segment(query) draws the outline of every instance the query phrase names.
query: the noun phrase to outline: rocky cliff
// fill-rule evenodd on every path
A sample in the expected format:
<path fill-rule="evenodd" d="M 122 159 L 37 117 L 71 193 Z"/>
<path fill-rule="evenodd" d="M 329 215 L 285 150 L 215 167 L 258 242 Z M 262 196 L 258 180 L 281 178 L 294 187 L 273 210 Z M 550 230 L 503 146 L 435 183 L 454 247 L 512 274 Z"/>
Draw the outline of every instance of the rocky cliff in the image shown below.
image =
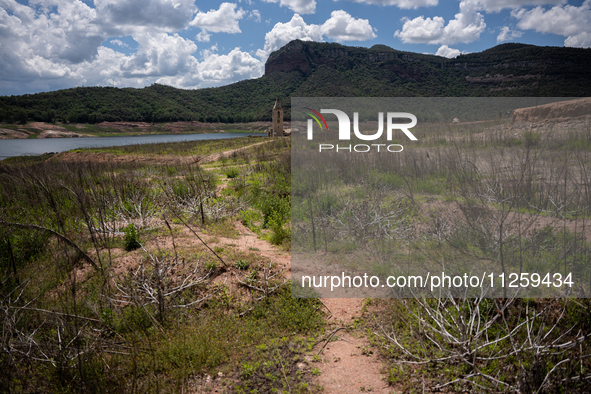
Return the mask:
<path fill-rule="evenodd" d="M 320 43 L 295 40 L 270 55 L 265 66 L 265 76 L 280 72 L 286 73 L 297 71 L 307 77 L 322 69 L 334 70 L 339 73 L 353 70 L 395 83 L 409 81 L 424 82 L 433 87 L 432 91 L 441 91 L 435 84 L 448 85 L 442 89 L 453 92 L 452 79 L 457 86 L 479 85 L 483 88 L 475 88 L 478 96 L 488 91 L 492 96 L 504 91 L 521 90 L 523 94 L 530 95 L 535 92 L 536 87 L 546 87 L 546 91 L 536 93 L 543 95 L 555 94 L 579 86 L 582 80 L 586 86 L 589 82 L 588 64 L 591 60 L 591 51 L 587 49 L 542 47 L 522 44 L 503 44 L 479 53 L 461 55 L 454 59 L 449 59 L 437 56 L 399 51 L 383 45 L 376 45 L 370 48 L 350 47 L 334 43 Z M 572 90 L 572 96 L 590 95 L 582 89 Z M 465 95 L 465 88 L 456 94 Z"/>
<path fill-rule="evenodd" d="M 311 70 L 310 65 L 305 52 L 303 42 L 298 40 L 291 42 L 284 47 L 283 50 L 275 52 L 270 56 L 265 65 L 265 75 L 268 75 L 274 72 L 287 72 L 295 70 L 303 72 L 305 74 L 309 74 Z"/>
<path fill-rule="evenodd" d="M 304 42 L 296 39 L 277 51 L 272 53 L 265 64 L 265 76 L 277 72 L 299 71 L 307 75 L 320 66 L 325 66 L 331 69 L 352 70 L 361 62 L 366 63 L 371 67 L 376 67 L 396 73 L 403 79 L 413 79 L 419 81 L 421 74 L 418 66 L 412 66 L 405 64 L 417 60 L 413 54 L 397 51 L 382 45 L 377 45 L 369 49 L 343 46 L 338 44 Z"/>

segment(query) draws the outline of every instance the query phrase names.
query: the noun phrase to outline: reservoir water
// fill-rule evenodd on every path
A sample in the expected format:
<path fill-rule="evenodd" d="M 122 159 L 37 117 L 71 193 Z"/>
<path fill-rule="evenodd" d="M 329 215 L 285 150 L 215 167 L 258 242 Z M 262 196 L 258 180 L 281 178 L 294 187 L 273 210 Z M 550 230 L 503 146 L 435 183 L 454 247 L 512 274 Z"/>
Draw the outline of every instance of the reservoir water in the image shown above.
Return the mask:
<path fill-rule="evenodd" d="M 94 148 L 140 144 L 201 140 L 222 139 L 243 137 L 250 136 L 262 136 L 267 134 L 253 133 L 208 133 L 204 134 L 190 134 L 156 135 L 124 136 L 106 137 L 70 138 L 28 139 L 0 139 L 0 160 L 10 157 L 18 156 L 37 155 L 50 152 L 60 152 L 82 148 Z"/>

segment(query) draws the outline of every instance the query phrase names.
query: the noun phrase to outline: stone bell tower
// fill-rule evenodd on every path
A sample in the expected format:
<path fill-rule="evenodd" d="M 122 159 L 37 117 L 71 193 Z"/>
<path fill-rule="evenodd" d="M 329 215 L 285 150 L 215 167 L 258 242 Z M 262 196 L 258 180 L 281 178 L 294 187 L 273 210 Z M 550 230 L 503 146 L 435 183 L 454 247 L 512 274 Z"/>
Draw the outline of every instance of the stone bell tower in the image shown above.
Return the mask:
<path fill-rule="evenodd" d="M 272 126 L 269 131 L 269 136 L 272 137 L 280 136 L 284 136 L 283 119 L 283 109 L 280 102 L 278 98 L 277 98 L 274 106 L 272 112 Z"/>

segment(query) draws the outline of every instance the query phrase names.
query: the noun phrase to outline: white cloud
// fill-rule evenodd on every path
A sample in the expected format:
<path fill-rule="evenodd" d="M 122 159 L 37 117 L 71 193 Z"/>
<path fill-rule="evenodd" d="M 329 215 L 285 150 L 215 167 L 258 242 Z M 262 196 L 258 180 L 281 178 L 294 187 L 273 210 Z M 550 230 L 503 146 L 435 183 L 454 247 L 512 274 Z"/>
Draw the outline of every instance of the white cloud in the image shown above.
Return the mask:
<path fill-rule="evenodd" d="M 377 37 L 372 27 L 367 19 L 356 19 L 346 12 L 342 10 L 336 10 L 331 13 L 331 18 L 324 23 L 321 28 L 321 33 L 324 35 L 337 41 L 362 41 L 372 39 Z"/>
<path fill-rule="evenodd" d="M 511 30 L 508 26 L 503 26 L 498 36 L 497 37 L 497 43 L 508 41 L 509 41 L 515 38 L 518 38 L 522 36 L 523 32 L 515 30 Z"/>
<path fill-rule="evenodd" d="M 539 6 L 528 11 L 524 9 L 516 10 L 512 12 L 512 16 L 520 21 L 516 24 L 520 29 L 527 30 L 534 30 L 537 32 L 558 34 L 566 37 L 564 46 L 591 47 L 591 0 L 585 0 L 583 4 L 579 7 L 568 5 L 551 7 L 553 8 L 547 10 Z"/>
<path fill-rule="evenodd" d="M 46 7 L 40 7 L 36 10 L 19 4 L 11 0 L 3 1 L 3 6 L 0 10 L 0 50 L 3 56 L 10 56 L 9 53 L 22 60 L 38 56 L 56 61 L 64 61 L 70 63 L 78 63 L 96 56 L 97 47 L 106 39 L 105 33 L 101 31 L 100 27 L 92 23 L 96 17 L 96 11 L 79 1 L 52 4 L 54 12 L 50 13 Z"/>
<path fill-rule="evenodd" d="M 0 0 L 0 71 L 0 92 L 20 93 L 30 91 L 48 90 L 55 86 L 72 86 L 83 77 L 78 71 L 78 64 L 97 58 L 97 47 L 107 38 L 98 26 L 91 24 L 96 15 L 95 10 L 78 1 L 68 2 L 63 4 L 47 1 L 41 5 L 28 6 L 20 4 L 13 0 Z"/>
<path fill-rule="evenodd" d="M 454 58 L 458 56 L 462 53 L 459 49 L 450 48 L 446 45 L 442 45 L 437 51 L 435 55 L 444 57 L 449 58 Z"/>
<path fill-rule="evenodd" d="M 568 47 L 581 47 L 586 48 L 591 47 L 591 33 L 587 32 L 582 32 L 576 35 L 567 37 L 565 40 L 564 45 Z"/>
<path fill-rule="evenodd" d="M 438 5 L 438 0 L 349 0 L 358 3 L 363 3 L 382 6 L 396 6 L 403 9 L 416 9 L 422 7 L 430 7 Z"/>
<path fill-rule="evenodd" d="M 146 30 L 142 36 L 133 36 L 139 45 L 138 51 L 125 59 L 120 66 L 121 74 L 124 78 L 145 77 L 151 76 L 172 75 L 185 72 L 196 66 L 197 60 L 191 55 L 198 49 L 194 42 L 179 36 L 178 34 L 170 35 L 166 33 L 156 33 Z"/>
<path fill-rule="evenodd" d="M 29 5 L 23 5 L 11 0 L 0 0 L 0 89 L 0 94 L 19 93 L 77 86 L 104 85 L 141 87 L 157 82 L 165 83 L 184 88 L 197 88 L 261 76 L 264 70 L 264 63 L 236 47 L 227 54 L 216 54 L 217 46 L 212 46 L 208 51 L 208 56 L 201 61 L 196 58 L 197 45 L 191 40 L 171 31 L 175 26 L 187 27 L 196 10 L 191 0 L 141 2 L 145 11 L 137 10 L 134 16 L 129 8 L 132 3 L 139 7 L 139 3 L 128 0 L 120 1 L 96 0 L 97 7 L 101 7 L 102 14 L 78 0 L 31 0 Z M 226 12 L 222 28 L 216 28 L 209 13 L 201 13 L 203 25 L 212 31 L 236 31 L 236 26 L 229 22 L 238 21 L 244 11 L 223 5 L 219 9 L 231 11 L 232 19 Z M 137 43 L 137 51 L 128 55 L 100 45 L 106 41 L 121 47 L 127 47 L 126 43 L 119 38 L 128 35 Z M 163 13 L 163 20 L 151 22 L 147 20 L 149 11 L 157 13 L 152 16 L 157 19 L 159 13 Z M 203 40 L 209 37 L 208 30 L 203 30 L 197 37 Z M 115 19 L 121 22 L 114 28 Z"/>
<path fill-rule="evenodd" d="M 356 19 L 346 12 L 342 10 L 332 11 L 331 17 L 323 25 L 307 24 L 301 16 L 296 13 L 289 22 L 275 24 L 271 31 L 267 32 L 265 36 L 265 44 L 263 49 L 257 50 L 257 56 L 264 59 L 272 52 L 280 48 L 289 42 L 298 39 L 304 41 L 323 41 L 324 36 L 339 41 L 358 41 L 372 39 L 376 37 L 375 30 L 366 19 Z"/>
<path fill-rule="evenodd" d="M 567 2 L 567 0 L 467 0 L 474 5 L 477 9 L 482 10 L 489 12 L 498 12 L 506 8 L 515 9 L 526 6 L 549 5 L 554 5 L 563 4 Z"/>
<path fill-rule="evenodd" d="M 447 25 L 442 17 L 436 16 L 432 18 L 421 16 L 413 19 L 403 18 L 404 23 L 402 30 L 397 30 L 393 36 L 400 38 L 405 43 L 452 44 L 461 42 L 466 43 L 472 42 L 478 39 L 486 27 L 483 15 L 476 11 L 475 5 L 463 0 L 460 4 L 460 12 L 456 14 L 454 19 L 449 21 Z"/>
<path fill-rule="evenodd" d="M 211 37 L 211 35 L 206 32 L 208 31 L 204 30 L 201 30 L 201 32 L 197 34 L 195 38 L 197 41 L 204 42 L 209 42 Z"/>
<path fill-rule="evenodd" d="M 211 54 L 202 62 L 197 67 L 199 79 L 203 81 L 214 82 L 220 82 L 248 78 L 253 78 L 262 75 L 264 69 L 264 65 L 261 61 L 242 51 L 237 47 L 226 55 Z"/>
<path fill-rule="evenodd" d="M 95 9 L 78 0 L 31 0 L 27 6 L 17 3 L 13 0 L 0 0 L 0 67 L 3 71 L 0 84 L 6 86 L 12 81 L 26 78 L 29 83 L 39 85 L 34 89 L 73 86 L 93 81 L 97 84 L 105 83 L 104 76 L 116 69 L 122 74 L 124 65 L 137 63 L 141 57 L 145 57 L 144 68 L 139 73 L 155 73 L 162 69 L 172 73 L 173 64 L 168 64 L 162 59 L 157 59 L 160 52 L 158 47 L 150 53 L 145 47 L 140 47 L 135 57 L 126 58 L 123 54 L 101 46 L 109 37 L 126 35 L 141 36 L 144 29 L 149 29 L 155 32 L 185 28 L 196 9 L 192 0 L 95 0 Z M 169 51 L 165 51 L 169 61 L 180 61 Z M 111 44 L 127 47 L 121 40 L 112 39 Z M 180 46 L 181 51 L 186 47 Z"/>
<path fill-rule="evenodd" d="M 237 5 L 232 3 L 222 3 L 218 10 L 211 10 L 205 13 L 201 12 L 197 13 L 194 18 L 190 23 L 191 26 L 199 27 L 205 30 L 216 33 L 222 32 L 227 33 L 241 33 L 238 21 L 244 17 L 245 11 L 240 8 L 236 9 Z"/>
<path fill-rule="evenodd" d="M 255 10 L 250 11 L 248 14 L 248 19 L 253 20 L 258 23 L 262 22 L 261 21 L 261 15 L 259 11 L 255 9 Z"/>
<path fill-rule="evenodd" d="M 123 48 L 130 48 L 129 45 L 128 45 L 122 41 L 118 39 L 113 39 L 109 41 L 111 44 L 116 45 Z"/>
<path fill-rule="evenodd" d="M 299 39 L 303 41 L 322 41 L 322 34 L 320 25 L 312 24 L 308 25 L 299 14 L 294 14 L 291 20 L 286 23 L 276 23 L 272 30 L 266 33 L 264 49 L 257 51 L 257 56 L 264 58 L 270 54 L 273 51 L 278 49 L 292 40 Z"/>
<path fill-rule="evenodd" d="M 476 9 L 491 12 L 498 12 L 507 8 L 514 9 L 526 6 L 549 5 L 554 5 L 565 4 L 569 0 L 464 0 L 465 3 L 471 3 Z M 357 3 L 361 3 L 382 6 L 396 6 L 402 9 L 417 9 L 423 7 L 430 7 L 437 6 L 440 0 L 347 0 Z"/>
<path fill-rule="evenodd" d="M 221 83 L 231 83 L 239 80 L 260 77 L 264 70 L 264 64 L 259 60 L 253 57 L 248 53 L 241 51 L 239 47 L 235 48 L 226 55 L 219 55 L 211 52 L 218 51 L 214 45 L 211 49 L 202 51 L 202 54 L 206 54 L 206 59 L 197 66 L 193 73 L 189 73 L 172 76 L 165 76 L 157 79 L 155 82 L 181 88 L 199 88 L 219 85 Z"/>
<path fill-rule="evenodd" d="M 159 28 L 169 32 L 177 31 L 186 27 L 192 16 L 197 9 L 194 4 L 194 0 L 94 0 L 95 7 L 101 19 L 101 24 L 105 25 L 109 25 L 114 29 L 124 28 L 134 26 L 140 26 L 142 27 L 151 26 Z M 66 1 L 60 1 L 60 3 L 66 3 Z"/>
<path fill-rule="evenodd" d="M 203 59 L 205 59 L 210 56 L 213 52 L 219 52 L 218 45 L 217 43 L 213 45 L 210 48 L 200 51 L 200 54 Z"/>
<path fill-rule="evenodd" d="M 77 85 L 97 85 L 106 84 L 118 86 L 122 85 L 129 86 L 144 86 L 137 84 L 143 81 L 137 77 L 134 81 L 124 80 L 122 77 L 121 65 L 131 58 L 122 53 L 106 47 L 100 46 L 97 51 L 97 56 L 93 61 L 81 63 L 77 67 L 77 71 L 80 75 L 80 78 L 76 79 Z"/>
<path fill-rule="evenodd" d="M 250 78 L 260 77 L 264 71 L 264 63 L 236 47 L 227 54 L 218 54 L 217 44 L 199 52 L 204 57 L 200 63 L 192 54 L 197 48 L 192 42 L 177 35 L 168 35 L 164 33 L 149 33 L 145 37 L 137 39 L 141 47 L 138 53 L 128 56 L 104 47 L 99 47 L 99 55 L 94 62 L 81 65 L 85 68 L 84 74 L 92 76 L 86 83 L 94 84 L 109 81 L 116 86 L 133 86 L 142 87 L 155 82 L 186 89 L 208 87 Z M 101 73 L 99 78 L 94 77 Z"/>
<path fill-rule="evenodd" d="M 278 3 L 282 6 L 287 7 L 293 11 L 297 13 L 304 14 L 311 14 L 315 13 L 316 5 L 317 4 L 315 0 L 262 0 L 269 3 Z"/>
<path fill-rule="evenodd" d="M 428 17 L 420 16 L 413 19 L 403 18 L 404 23 L 401 31 L 399 30 L 395 32 L 394 36 L 400 38 L 405 43 L 436 43 L 442 37 L 445 20 L 442 17 L 436 16 L 432 18 Z"/>

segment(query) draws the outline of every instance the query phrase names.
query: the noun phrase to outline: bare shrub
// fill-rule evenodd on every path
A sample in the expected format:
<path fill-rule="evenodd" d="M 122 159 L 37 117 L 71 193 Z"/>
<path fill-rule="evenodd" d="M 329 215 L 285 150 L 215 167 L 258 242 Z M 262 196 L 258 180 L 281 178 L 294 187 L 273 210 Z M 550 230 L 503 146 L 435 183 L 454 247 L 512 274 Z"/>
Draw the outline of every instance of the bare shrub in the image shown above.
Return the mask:
<path fill-rule="evenodd" d="M 131 305 L 141 308 L 154 319 L 154 317 L 146 307 L 150 305 L 156 306 L 158 321 L 162 321 L 170 308 L 186 308 L 199 303 L 212 296 L 217 291 L 195 298 L 191 292 L 195 287 L 204 283 L 212 275 L 212 270 L 206 270 L 197 263 L 192 269 L 185 270 L 185 262 L 166 253 L 153 254 L 142 248 L 148 257 L 142 260 L 136 269 L 130 269 L 127 277 L 123 280 L 113 278 L 118 293 L 108 298 L 116 304 Z"/>
<path fill-rule="evenodd" d="M 548 393 L 568 387 L 579 390 L 590 385 L 591 377 L 586 371 L 591 350 L 587 341 L 591 335 L 586 326 L 570 316 L 576 309 L 573 301 L 568 299 L 544 300 L 518 299 L 495 299 L 485 298 L 473 299 L 444 296 L 438 299 L 426 299 L 418 298 L 401 302 L 409 320 L 407 322 L 410 338 L 403 336 L 392 325 L 378 324 L 382 334 L 389 342 L 397 364 L 434 366 L 442 374 L 431 388 L 436 391 L 444 389 L 464 389 L 481 391 L 528 393 Z M 445 375 L 443 367 L 454 365 L 458 373 Z"/>

